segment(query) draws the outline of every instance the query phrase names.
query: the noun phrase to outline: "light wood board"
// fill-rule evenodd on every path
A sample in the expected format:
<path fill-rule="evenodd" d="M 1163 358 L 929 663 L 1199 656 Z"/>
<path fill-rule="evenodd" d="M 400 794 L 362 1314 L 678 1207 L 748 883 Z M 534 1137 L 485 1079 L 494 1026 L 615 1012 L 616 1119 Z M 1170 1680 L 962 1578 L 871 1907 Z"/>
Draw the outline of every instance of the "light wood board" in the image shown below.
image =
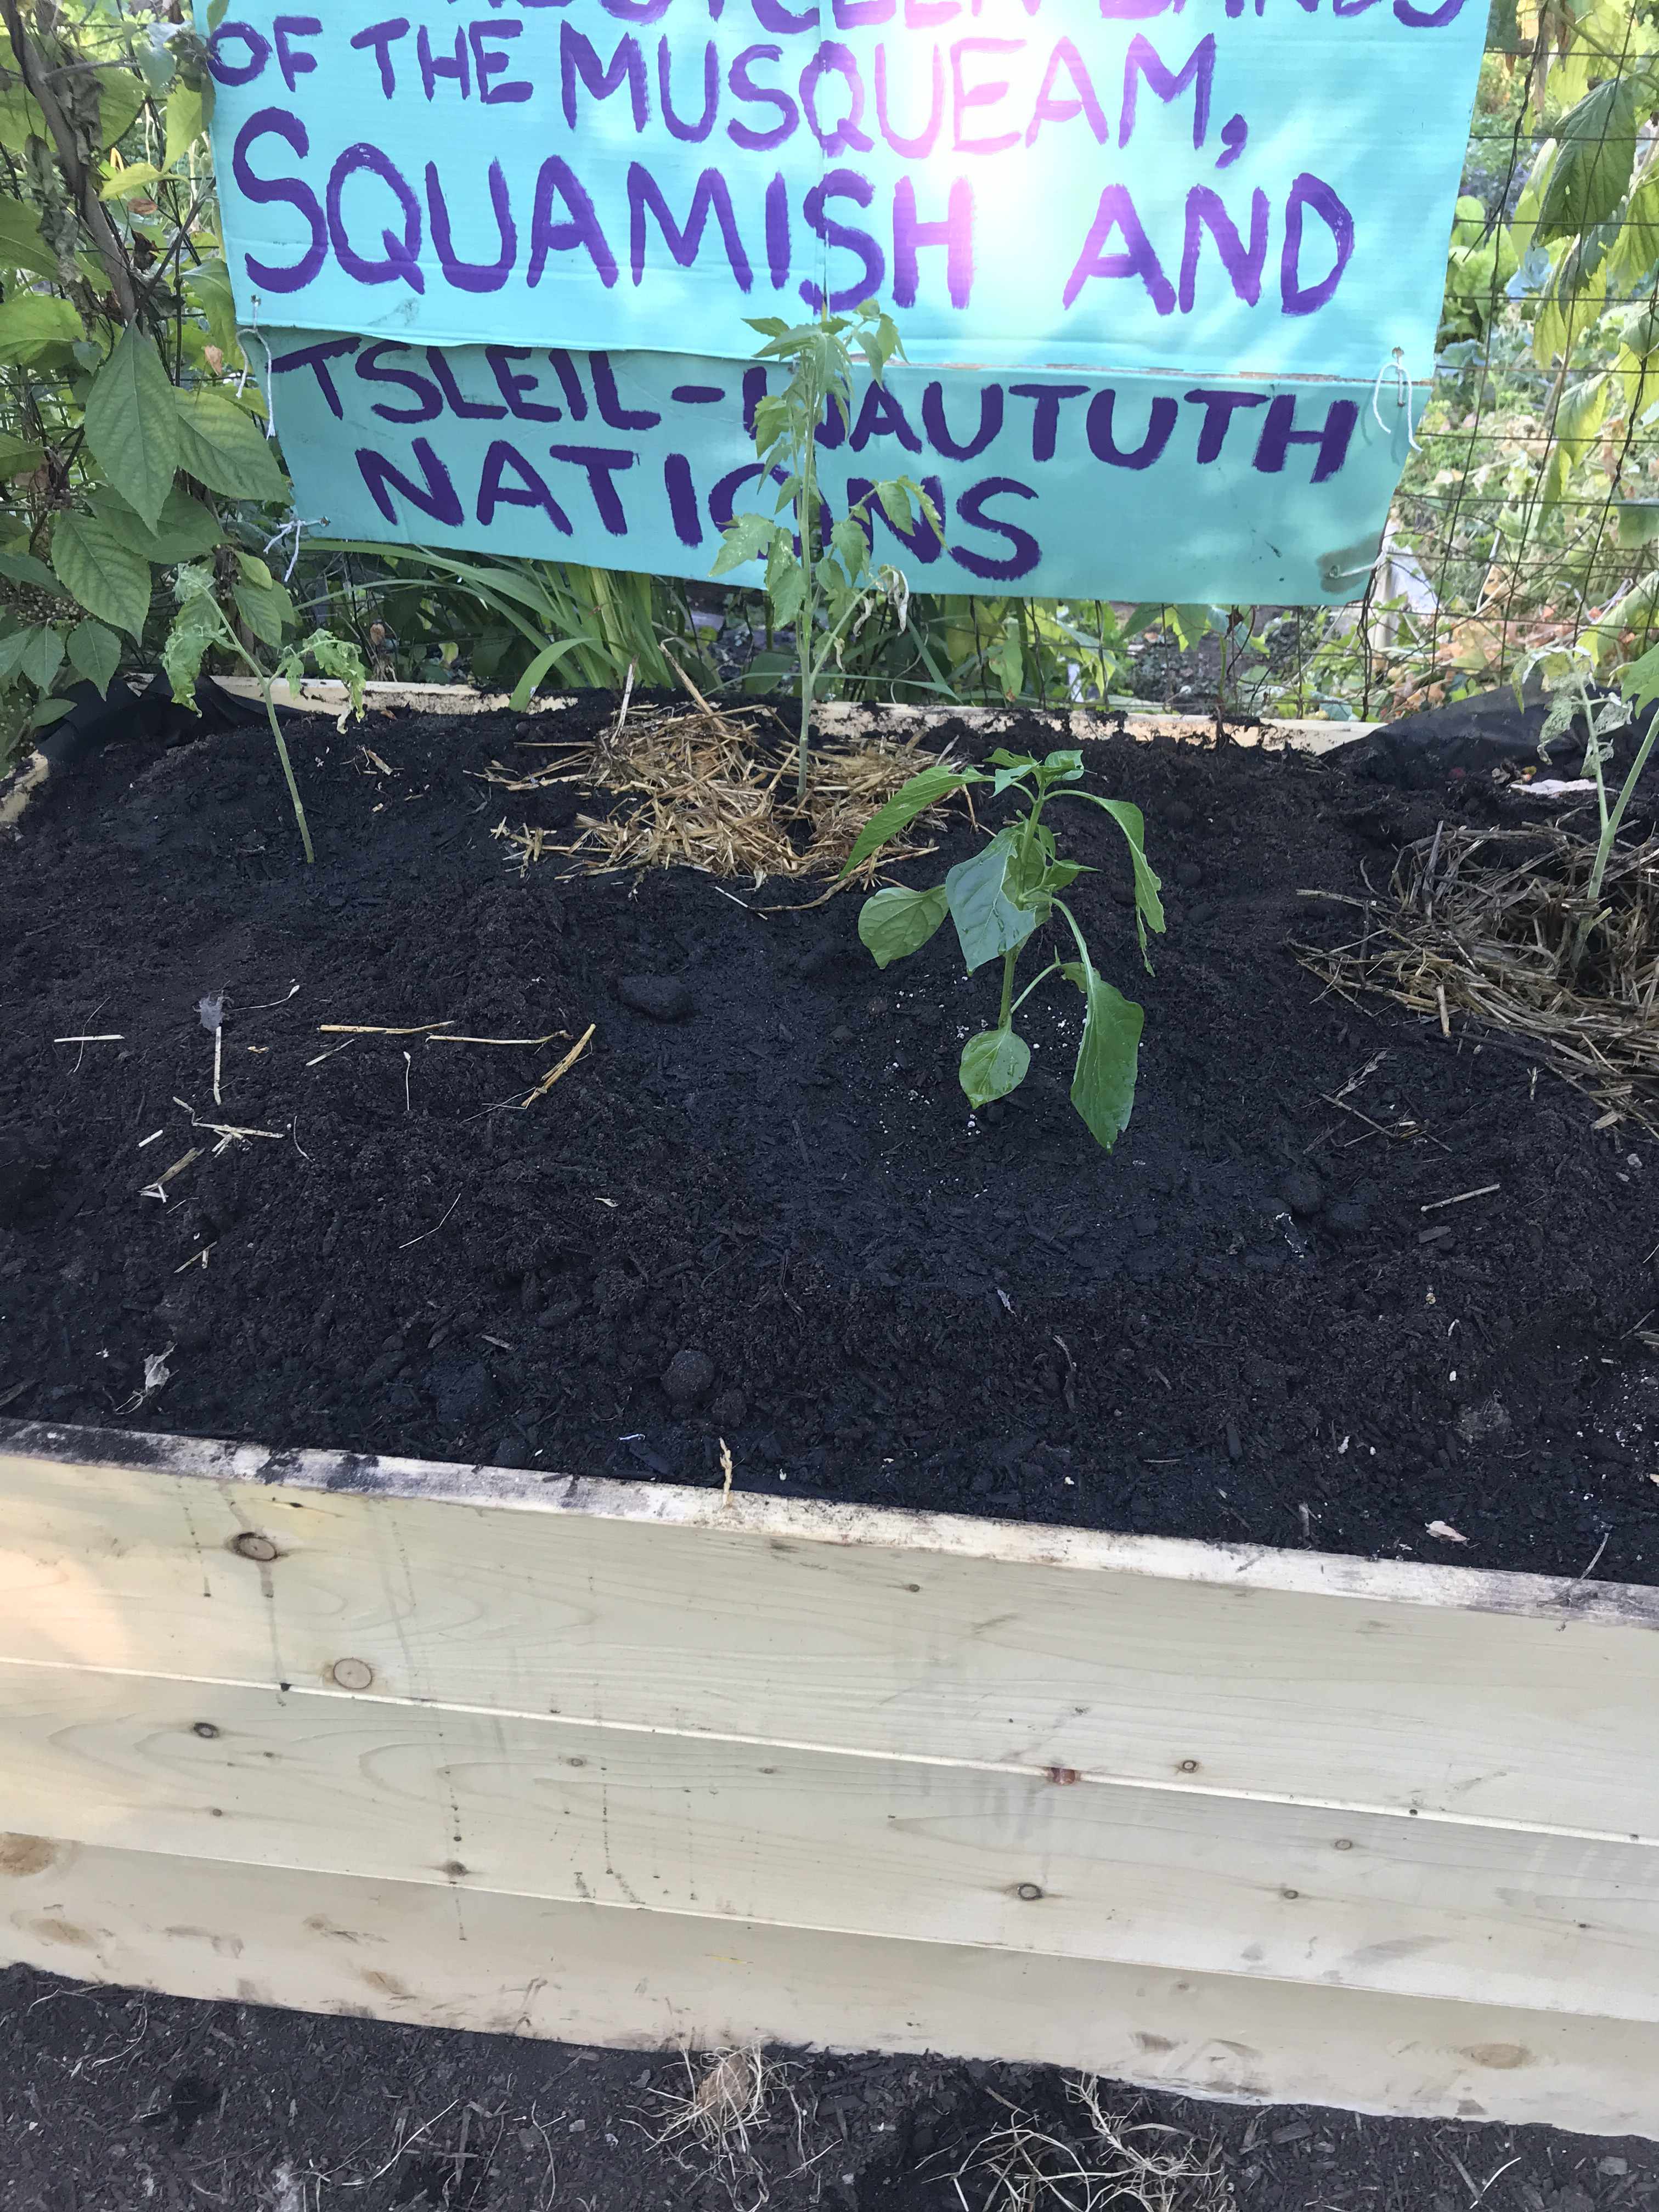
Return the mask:
<path fill-rule="evenodd" d="M 371 1666 L 377 1695 L 826 1748 L 969 1760 L 1378 1811 L 1408 1811 L 1584 1836 L 1659 1838 L 1659 1761 L 1647 1753 L 1659 1700 L 1659 1591 L 842 1507 L 651 1486 L 323 1455 L 0 1425 L 0 1657 L 215 1680 L 319 1686 L 346 1656 Z M 268 1535 L 280 1556 L 262 1566 L 228 1548 L 249 1532 Z"/>
<path fill-rule="evenodd" d="M 1654 2027 L 1347 1991 L 1316 1984 L 1258 1983 L 1077 1961 L 487 1895 L 459 1897 L 428 1887 L 0 1836 L 0 1955 L 72 1978 L 448 2027 L 627 2045 L 719 2048 L 761 2039 L 1051 2063 L 1205 2096 L 1338 2105 L 1368 2112 L 1557 2124 L 1600 2134 L 1659 2134 L 1659 2032 Z"/>
<path fill-rule="evenodd" d="M 944 1759 L 899 1760 L 495 1715 L 317 1692 L 280 1692 L 65 1668 L 0 1667 L 0 1827 L 154 1851 L 818 1929 L 1659 2021 L 1659 1848 L 1134 1786 L 1050 1781 Z"/>
<path fill-rule="evenodd" d="M 0 1828 L 46 1839 L 46 1866 L 123 1868 L 98 1943 L 160 1986 L 187 1987 L 192 1948 L 221 1960 L 224 1929 L 174 1942 L 141 1899 L 205 1866 L 235 1899 L 310 1883 L 390 1902 L 384 1960 L 410 2017 L 493 2022 L 514 1996 L 468 1954 L 457 1993 L 410 1943 L 421 1915 L 499 1930 L 501 1956 L 555 1929 L 579 1961 L 528 2032 L 651 2038 L 635 1959 L 662 1956 L 687 2033 L 749 2004 L 759 2033 L 1052 2057 L 1133 2074 L 1131 2033 L 1191 2046 L 1127 2013 L 1206 1992 L 1217 2018 L 1270 2026 L 1220 2037 L 1231 2090 L 1407 2111 L 1479 2108 L 1580 2125 L 1644 2124 L 1621 2082 L 1586 2097 L 1588 2057 L 1659 2031 L 1659 1771 L 1650 1721 L 1659 1683 L 1659 1592 L 1452 1569 L 1089 1534 L 682 1488 L 0 1424 Z M 344 2002 L 307 1945 L 282 1985 Z M 972 2026 L 939 2027 L 911 1990 L 956 1990 Z M 1526 2081 L 1495 2104 L 1469 2086 L 1468 2067 Z M 845 1953 L 868 1958 L 867 1995 L 825 1966 Z M 16 1926 L 17 1956 L 33 1957 L 49 1913 Z M 744 1959 L 735 1982 L 707 1962 Z"/>

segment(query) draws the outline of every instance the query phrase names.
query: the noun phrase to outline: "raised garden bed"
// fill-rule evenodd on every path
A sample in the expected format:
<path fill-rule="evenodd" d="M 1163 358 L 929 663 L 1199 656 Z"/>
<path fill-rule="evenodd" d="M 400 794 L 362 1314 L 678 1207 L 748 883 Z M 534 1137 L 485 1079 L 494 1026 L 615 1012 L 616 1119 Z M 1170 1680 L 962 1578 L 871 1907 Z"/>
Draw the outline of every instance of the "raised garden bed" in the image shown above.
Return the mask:
<path fill-rule="evenodd" d="M 945 943 L 879 976 L 854 936 L 855 902 L 795 879 L 750 888 L 680 871 L 619 881 L 519 869 L 493 828 L 574 811 L 474 780 L 515 742 L 510 721 L 387 719 L 296 745 L 319 862 L 304 871 L 261 731 L 140 756 L 115 746 L 30 811 L 0 890 L 21 1023 L 4 1042 L 6 1407 L 0 1824 L 16 1832 L 1 1919 L 15 1956 L 156 1986 L 616 2040 L 770 2035 L 1059 2060 L 1219 2093 L 1656 2130 L 1655 1620 L 1655 1519 L 1644 1328 L 1650 1291 L 1650 1141 L 1495 1043 L 1326 995 L 1284 945 L 1334 932 L 1316 890 L 1354 893 L 1435 819 L 1506 814 L 1489 782 L 1400 798 L 1327 762 L 1118 740 L 1088 748 L 1094 787 L 1143 804 L 1171 911 L 1154 979 L 1139 976 L 1120 852 L 1081 822 L 1070 840 L 1095 959 L 1148 1008 L 1137 1118 L 1113 1155 L 1098 1153 L 1046 1072 L 1065 1040 L 1036 1015 L 1037 1082 L 971 1121 L 954 1079 L 957 1030 L 989 1015 Z M 227 991 L 218 1107 L 199 998 Z M 973 846 L 967 823 L 942 829 L 927 879 Z M 590 1023 L 592 1042 L 550 1091 L 523 1101 Z M 432 1024 L 542 1045 L 427 1044 Z"/>

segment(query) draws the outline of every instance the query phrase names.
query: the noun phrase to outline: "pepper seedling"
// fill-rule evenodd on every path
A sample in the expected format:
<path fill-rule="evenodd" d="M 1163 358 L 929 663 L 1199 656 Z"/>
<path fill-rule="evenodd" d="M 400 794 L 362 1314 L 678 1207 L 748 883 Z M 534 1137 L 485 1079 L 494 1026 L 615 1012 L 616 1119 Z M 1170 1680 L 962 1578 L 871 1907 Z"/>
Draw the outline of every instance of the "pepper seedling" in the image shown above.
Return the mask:
<path fill-rule="evenodd" d="M 1000 1002 L 995 1024 L 969 1038 L 961 1055 L 959 1081 L 975 1109 L 1014 1091 L 1029 1071 L 1031 1050 L 1013 1026 L 1017 1012 L 1039 985 L 1057 974 L 1084 998 L 1084 1027 L 1069 1093 L 1073 1104 L 1097 1142 L 1109 1151 L 1131 1118 L 1144 1014 L 1097 970 L 1076 916 L 1061 895 L 1087 868 L 1060 858 L 1042 811 L 1051 800 L 1070 797 L 1098 807 L 1118 824 L 1128 846 L 1133 868 L 1137 928 L 1143 962 L 1150 974 L 1146 933 L 1164 931 L 1159 880 L 1146 858 L 1143 812 L 1134 805 L 1076 788 L 1085 775 L 1079 750 L 1054 750 L 1042 760 L 1000 749 L 988 757 L 991 772 L 939 763 L 911 778 L 865 825 L 842 872 L 844 878 L 927 809 L 959 789 L 989 783 L 994 796 L 1013 789 L 1024 802 L 1024 811 L 928 890 L 887 887 L 869 896 L 859 913 L 858 933 L 880 969 L 921 949 L 950 916 L 969 975 L 1000 955 L 1002 963 Z M 1024 949 L 1059 916 L 1077 957 L 1055 957 L 1015 998 L 1016 969 Z"/>

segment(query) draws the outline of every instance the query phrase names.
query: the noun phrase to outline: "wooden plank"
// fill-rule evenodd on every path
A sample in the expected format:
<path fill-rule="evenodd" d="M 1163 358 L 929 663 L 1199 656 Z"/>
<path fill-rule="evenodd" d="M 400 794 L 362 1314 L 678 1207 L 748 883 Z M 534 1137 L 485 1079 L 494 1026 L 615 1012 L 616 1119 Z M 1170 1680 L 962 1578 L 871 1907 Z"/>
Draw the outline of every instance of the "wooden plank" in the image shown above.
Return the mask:
<path fill-rule="evenodd" d="M 0 1656 L 254 1684 L 322 1684 L 342 1656 L 366 1661 L 385 1694 L 513 1712 L 902 1756 L 951 1758 L 1385 1812 L 1407 1811 L 1583 1836 L 1659 1837 L 1659 1764 L 1643 1755 L 1659 1689 L 1659 1592 L 1613 1586 L 905 1514 L 695 1490 L 18 1425 L 0 1426 Z M 268 1534 L 280 1556 L 263 1566 L 228 1548 L 246 1532 Z"/>
<path fill-rule="evenodd" d="M 56 1667 L 0 1666 L 0 1827 L 167 1853 L 863 1934 L 1425 1995 L 1433 1997 L 1659 2021 L 1659 1848 L 1160 1789 L 1070 1782 L 935 1759 L 894 1760 L 406 1704 L 335 1692 L 283 1692 Z"/>
<path fill-rule="evenodd" d="M 179 1858 L 11 1834 L 0 1838 L 0 1960 L 18 1960 L 80 1980 L 119 1983 L 190 1996 L 356 2014 L 430 2026 L 626 2045 L 720 2047 L 759 2039 L 1060 2063 L 1168 2089 L 1247 2100 L 1304 2100 L 1386 2113 L 1553 2124 L 1600 2133 L 1659 2135 L 1659 2029 L 1645 2025 L 1004 1953 L 765 1927 L 489 1894 L 454 1897 L 416 1885 Z"/>

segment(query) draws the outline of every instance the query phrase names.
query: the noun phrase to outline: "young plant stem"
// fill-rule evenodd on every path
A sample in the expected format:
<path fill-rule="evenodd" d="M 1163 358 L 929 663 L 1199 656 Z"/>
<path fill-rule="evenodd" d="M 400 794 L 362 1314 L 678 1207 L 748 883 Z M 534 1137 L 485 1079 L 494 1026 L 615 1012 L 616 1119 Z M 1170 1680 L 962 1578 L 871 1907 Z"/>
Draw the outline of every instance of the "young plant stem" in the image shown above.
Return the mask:
<path fill-rule="evenodd" d="M 1597 920 L 1600 895 L 1614 842 L 1635 788 L 1659 735 L 1659 710 L 1656 710 L 1611 811 L 1607 806 L 1605 780 L 1599 744 L 1591 743 L 1591 763 L 1595 773 L 1600 825 L 1595 855 L 1585 890 L 1589 910 L 1576 925 L 1566 962 L 1569 977 L 1576 975 L 1583 960 L 1592 931 Z"/>
<path fill-rule="evenodd" d="M 1006 1029 L 1011 1019 L 1012 988 L 1018 955 L 1018 947 L 1005 952 L 1001 997 L 997 1024 L 998 1029 Z"/>
<path fill-rule="evenodd" d="M 315 855 L 305 811 L 284 738 L 280 728 L 273 701 L 271 678 L 264 679 L 263 694 L 268 718 L 301 839 L 305 859 L 308 865 L 314 865 Z"/>
<path fill-rule="evenodd" d="M 231 641 L 238 654 L 257 680 L 260 682 L 267 716 L 301 840 L 306 862 L 313 866 L 315 855 L 305 810 L 275 707 L 273 694 L 274 678 L 265 675 L 252 655 L 233 636 Z"/>
<path fill-rule="evenodd" d="M 817 550 L 816 468 L 816 433 L 817 411 L 823 402 L 823 393 L 814 388 L 805 429 L 797 508 L 805 595 L 797 626 L 800 681 L 800 713 L 796 787 L 797 806 L 805 805 L 811 716 L 817 671 L 813 656 L 816 611 L 816 573 Z"/>

